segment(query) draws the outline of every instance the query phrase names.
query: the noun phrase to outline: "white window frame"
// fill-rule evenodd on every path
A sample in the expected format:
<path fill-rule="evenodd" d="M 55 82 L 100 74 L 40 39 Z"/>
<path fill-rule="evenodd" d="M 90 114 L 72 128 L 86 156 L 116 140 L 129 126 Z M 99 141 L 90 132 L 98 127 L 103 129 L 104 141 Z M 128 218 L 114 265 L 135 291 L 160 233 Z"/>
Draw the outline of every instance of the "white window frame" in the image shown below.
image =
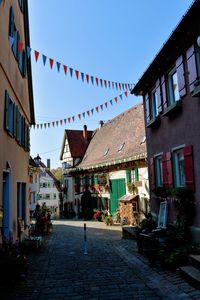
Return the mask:
<path fill-rule="evenodd" d="M 177 187 L 186 187 L 185 170 L 183 165 L 184 177 L 184 181 L 181 174 L 181 166 L 180 162 L 182 162 L 182 160 L 184 164 L 184 156 L 183 150 L 185 146 L 181 146 L 179 147 L 173 148 L 172 152 L 173 164 L 173 168 L 174 186 Z M 179 156 L 179 155 L 181 154 L 182 155 L 181 160 Z"/>
<path fill-rule="evenodd" d="M 162 161 L 162 157 L 163 153 L 160 153 L 154 156 L 154 161 L 155 175 L 156 187 L 163 187 L 163 176 Z"/>
<path fill-rule="evenodd" d="M 150 96 L 150 116 L 151 120 L 155 118 L 159 115 L 158 108 L 158 103 L 157 92 L 156 88 L 154 88 L 151 93 Z"/>
<path fill-rule="evenodd" d="M 168 96 L 168 106 L 170 106 L 179 101 L 180 99 L 180 95 L 176 100 L 176 95 L 174 90 L 173 87 L 173 77 L 175 73 L 177 77 L 177 71 L 175 66 L 168 74 L 167 86 Z M 177 89 L 178 87 L 178 76 L 177 78 Z M 179 95 L 179 93 L 177 94 Z"/>

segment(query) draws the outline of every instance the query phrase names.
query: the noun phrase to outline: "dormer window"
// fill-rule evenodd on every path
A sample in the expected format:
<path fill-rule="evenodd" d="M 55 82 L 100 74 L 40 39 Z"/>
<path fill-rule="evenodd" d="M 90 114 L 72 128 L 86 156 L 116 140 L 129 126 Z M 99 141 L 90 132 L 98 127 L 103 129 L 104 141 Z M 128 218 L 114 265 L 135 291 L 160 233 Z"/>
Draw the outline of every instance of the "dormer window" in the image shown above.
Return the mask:
<path fill-rule="evenodd" d="M 103 155 L 104 157 L 108 154 L 109 150 L 109 148 L 107 148 Z"/>
<path fill-rule="evenodd" d="M 118 150 L 118 152 L 122 151 L 123 147 L 124 149 L 125 143 L 125 142 L 121 144 Z"/>

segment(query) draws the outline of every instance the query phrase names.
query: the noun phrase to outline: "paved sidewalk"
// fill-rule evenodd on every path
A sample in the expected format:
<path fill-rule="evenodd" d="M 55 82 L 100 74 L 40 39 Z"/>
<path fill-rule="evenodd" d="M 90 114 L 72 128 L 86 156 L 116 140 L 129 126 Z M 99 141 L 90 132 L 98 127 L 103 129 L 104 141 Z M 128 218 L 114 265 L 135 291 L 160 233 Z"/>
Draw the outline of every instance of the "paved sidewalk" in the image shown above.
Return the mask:
<path fill-rule="evenodd" d="M 48 246 L 42 253 L 30 256 L 30 269 L 27 279 L 18 286 L 10 295 L 4 296 L 0 295 L 0 299 L 19 300 L 37 299 L 41 300 L 50 299 L 54 300 L 61 299 L 72 299 L 77 300 L 86 299 L 90 300 L 125 299 L 196 299 L 200 299 L 200 291 L 196 290 L 182 280 L 179 275 L 150 268 L 145 258 L 137 253 L 136 248 L 136 243 L 132 240 L 125 240 L 121 238 L 121 228 L 117 226 L 113 226 L 107 227 L 104 223 L 62 220 L 58 221 L 54 221 L 54 232 L 48 239 Z M 84 255 L 84 233 L 83 226 L 85 222 L 87 225 L 88 255 Z"/>

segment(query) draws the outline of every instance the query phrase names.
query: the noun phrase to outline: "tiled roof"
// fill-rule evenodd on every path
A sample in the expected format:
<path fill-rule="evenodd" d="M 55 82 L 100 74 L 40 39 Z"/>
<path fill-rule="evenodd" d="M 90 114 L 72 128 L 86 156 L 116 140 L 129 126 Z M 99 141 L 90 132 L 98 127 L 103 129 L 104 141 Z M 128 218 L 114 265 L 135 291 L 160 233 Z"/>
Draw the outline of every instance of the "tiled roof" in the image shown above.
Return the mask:
<path fill-rule="evenodd" d="M 143 107 L 142 103 L 141 103 L 128 110 L 111 120 L 106 123 L 100 128 L 95 131 L 91 141 L 87 149 L 83 159 L 81 163 L 77 167 L 83 168 L 94 165 L 107 163 L 118 160 L 121 160 L 135 156 L 146 154 L 145 131 L 144 120 Z"/>
<path fill-rule="evenodd" d="M 87 141 L 83 136 L 83 130 L 68 130 L 68 128 L 65 132 L 60 158 L 62 161 L 62 157 L 64 149 L 66 139 L 68 139 L 69 147 L 71 154 L 72 157 L 74 158 L 81 157 L 81 158 L 83 157 L 88 146 L 88 144 L 91 139 L 93 132 L 94 131 L 87 131 Z"/>

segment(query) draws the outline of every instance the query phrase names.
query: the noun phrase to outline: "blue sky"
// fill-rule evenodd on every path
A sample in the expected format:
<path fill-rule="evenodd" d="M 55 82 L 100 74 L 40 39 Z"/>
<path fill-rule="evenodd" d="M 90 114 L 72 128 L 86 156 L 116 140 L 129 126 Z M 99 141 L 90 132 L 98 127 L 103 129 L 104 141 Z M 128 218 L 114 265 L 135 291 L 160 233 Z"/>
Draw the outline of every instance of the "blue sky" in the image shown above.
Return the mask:
<path fill-rule="evenodd" d="M 29 0 L 29 15 L 31 48 L 37 50 L 41 53 L 73 68 L 92 75 L 112 81 L 136 83 L 154 57 L 193 1 L 188 0 L 80 0 Z M 58 73 L 55 65 L 51 71 L 48 62 L 44 65 L 40 56 L 37 64 L 32 54 L 32 63 L 34 98 L 36 123 L 44 123 L 62 119 L 73 116 L 91 109 L 119 95 L 120 91 L 89 85 L 69 76 L 65 76 L 62 70 Z M 98 113 L 94 113 L 92 117 L 87 117 L 83 120 L 77 120 L 73 123 L 48 129 L 31 129 L 31 153 L 33 157 L 39 154 L 45 164 L 47 158 L 51 158 L 51 167 L 55 168 L 62 165 L 59 159 L 65 129 L 81 129 L 85 123 L 89 130 L 97 128 L 100 120 L 109 120 L 141 101 L 140 97 L 130 95 L 124 100 L 111 106 Z"/>

